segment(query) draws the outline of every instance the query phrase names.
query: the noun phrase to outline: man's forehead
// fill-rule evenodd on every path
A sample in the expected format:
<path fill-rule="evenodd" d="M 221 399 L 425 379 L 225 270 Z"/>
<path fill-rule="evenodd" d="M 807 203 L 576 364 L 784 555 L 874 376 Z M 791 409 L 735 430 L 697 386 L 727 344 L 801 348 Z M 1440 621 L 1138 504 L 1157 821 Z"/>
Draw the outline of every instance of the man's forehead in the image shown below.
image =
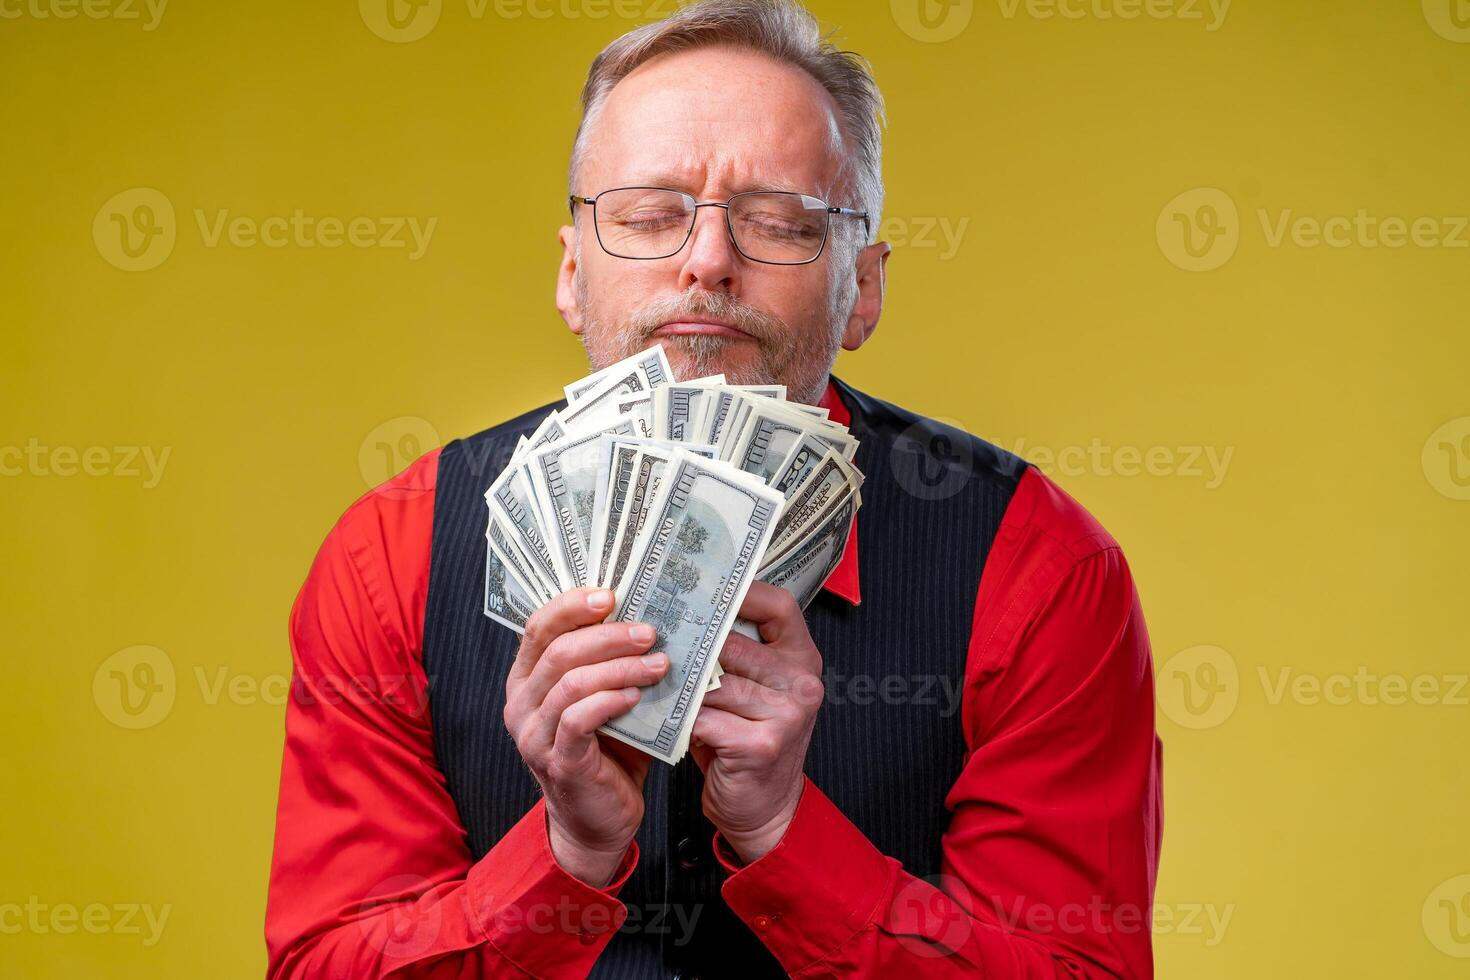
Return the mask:
<path fill-rule="evenodd" d="M 728 193 L 757 189 L 781 189 L 815 193 L 824 192 L 840 167 L 841 133 L 835 102 L 816 80 L 800 70 L 753 52 L 727 48 L 706 48 L 655 58 L 621 80 L 610 93 L 591 138 L 589 163 L 602 179 L 619 183 L 657 184 L 697 192 L 706 187 L 719 187 Z"/>

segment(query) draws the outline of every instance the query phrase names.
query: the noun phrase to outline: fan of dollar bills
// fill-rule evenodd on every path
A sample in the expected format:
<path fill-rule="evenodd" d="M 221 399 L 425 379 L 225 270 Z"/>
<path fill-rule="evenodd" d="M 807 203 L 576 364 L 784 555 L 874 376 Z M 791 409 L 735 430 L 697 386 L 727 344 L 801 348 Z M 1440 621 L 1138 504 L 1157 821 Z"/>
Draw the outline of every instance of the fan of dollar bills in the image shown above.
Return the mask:
<path fill-rule="evenodd" d="M 858 443 L 846 427 L 830 420 L 826 409 L 788 401 L 782 385 L 728 385 L 721 375 L 675 382 L 662 346 L 647 350 L 566 386 L 566 406 L 549 414 L 529 438 L 522 438 L 512 459 L 488 490 L 485 614 L 519 633 L 538 606 L 571 587 L 598 586 L 612 590 L 616 601 L 607 621 L 647 623 L 658 632 L 652 650 L 667 653 L 671 668 L 629 711 L 600 730 L 672 765 L 685 754 L 693 721 L 706 691 L 719 686 L 719 651 L 732 628 L 756 639 L 754 627 L 735 618 L 752 580 L 767 582 L 792 592 L 804 609 L 839 562 L 860 500 L 861 474 L 852 464 Z"/>

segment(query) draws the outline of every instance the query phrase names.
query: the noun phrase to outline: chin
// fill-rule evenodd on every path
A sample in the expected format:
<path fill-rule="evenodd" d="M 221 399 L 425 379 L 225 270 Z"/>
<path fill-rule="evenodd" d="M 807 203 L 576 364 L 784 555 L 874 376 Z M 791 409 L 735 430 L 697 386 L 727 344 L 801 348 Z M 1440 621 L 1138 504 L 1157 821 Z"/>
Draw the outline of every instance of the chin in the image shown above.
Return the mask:
<path fill-rule="evenodd" d="M 662 343 L 677 378 L 684 379 L 724 373 L 731 384 L 771 383 L 768 365 L 759 344 L 752 338 L 733 338 L 704 335 L 677 335 L 661 337 L 648 337 L 644 347 Z"/>

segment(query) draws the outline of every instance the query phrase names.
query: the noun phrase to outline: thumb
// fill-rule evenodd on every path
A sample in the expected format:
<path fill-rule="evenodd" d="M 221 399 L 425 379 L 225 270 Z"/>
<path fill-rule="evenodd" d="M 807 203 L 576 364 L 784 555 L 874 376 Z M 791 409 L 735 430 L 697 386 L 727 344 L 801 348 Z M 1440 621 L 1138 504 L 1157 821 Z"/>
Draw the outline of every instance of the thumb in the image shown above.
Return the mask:
<path fill-rule="evenodd" d="M 692 739 L 690 745 L 690 753 L 701 772 L 707 774 L 709 766 L 716 754 L 713 748 L 701 741 Z"/>

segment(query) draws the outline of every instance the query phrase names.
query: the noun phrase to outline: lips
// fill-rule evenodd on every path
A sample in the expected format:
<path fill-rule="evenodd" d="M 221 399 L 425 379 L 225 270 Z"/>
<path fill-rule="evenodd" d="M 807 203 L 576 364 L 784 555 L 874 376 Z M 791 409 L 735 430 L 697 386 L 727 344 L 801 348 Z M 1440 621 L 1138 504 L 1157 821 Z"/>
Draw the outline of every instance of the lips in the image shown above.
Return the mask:
<path fill-rule="evenodd" d="M 698 335 L 727 337 L 733 339 L 750 338 L 750 335 L 734 327 L 724 323 L 695 320 L 682 320 L 665 323 L 653 331 L 653 336 L 687 336 Z"/>

